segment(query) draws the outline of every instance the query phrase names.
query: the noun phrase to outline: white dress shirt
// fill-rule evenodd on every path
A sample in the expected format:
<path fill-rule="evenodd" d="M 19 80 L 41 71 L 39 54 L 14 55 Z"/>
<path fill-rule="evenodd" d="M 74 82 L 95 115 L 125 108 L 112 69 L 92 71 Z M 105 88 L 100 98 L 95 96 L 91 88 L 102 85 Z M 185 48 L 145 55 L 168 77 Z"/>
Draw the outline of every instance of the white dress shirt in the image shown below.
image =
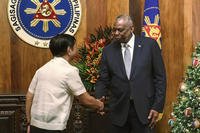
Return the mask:
<path fill-rule="evenodd" d="M 127 45 L 130 51 L 131 55 L 131 61 L 132 63 L 134 49 L 135 36 L 133 33 L 132 36 L 128 43 L 127 44 L 123 43 L 121 43 L 121 49 L 123 57 L 124 60 L 124 52 L 126 48 L 125 49 L 125 45 Z"/>
<path fill-rule="evenodd" d="M 39 69 L 36 72 L 33 78 L 29 87 L 29 92 L 33 93 L 35 95 L 34 96 L 31 109 L 31 120 L 30 124 L 39 128 L 50 130 L 65 130 L 72 106 L 74 95 L 77 96 L 85 92 L 86 92 L 86 90 L 80 78 L 78 69 L 75 67 L 69 64 L 64 58 L 59 57 L 55 57 Z"/>

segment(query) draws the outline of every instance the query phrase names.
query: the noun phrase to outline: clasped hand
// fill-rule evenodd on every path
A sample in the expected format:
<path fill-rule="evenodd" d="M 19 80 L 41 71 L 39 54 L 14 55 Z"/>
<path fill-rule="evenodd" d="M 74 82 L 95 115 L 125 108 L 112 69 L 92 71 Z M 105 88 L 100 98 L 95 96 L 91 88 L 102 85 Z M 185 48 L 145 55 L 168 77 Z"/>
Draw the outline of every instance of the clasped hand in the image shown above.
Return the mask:
<path fill-rule="evenodd" d="M 104 107 L 105 100 L 105 96 L 104 96 L 99 99 L 97 100 L 100 101 L 102 104 L 102 108 L 101 106 L 97 112 L 98 114 L 103 115 L 105 114 L 104 108 L 105 106 Z"/>

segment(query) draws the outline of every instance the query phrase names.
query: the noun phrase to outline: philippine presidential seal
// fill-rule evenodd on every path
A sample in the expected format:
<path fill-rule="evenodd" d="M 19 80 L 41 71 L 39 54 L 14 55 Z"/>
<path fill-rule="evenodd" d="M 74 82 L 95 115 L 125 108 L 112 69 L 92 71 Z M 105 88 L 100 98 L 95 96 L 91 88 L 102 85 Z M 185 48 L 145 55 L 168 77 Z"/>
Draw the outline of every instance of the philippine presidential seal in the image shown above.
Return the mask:
<path fill-rule="evenodd" d="M 49 42 L 50 39 L 58 34 L 63 34 L 61 33 L 67 34 L 74 35 L 76 32 L 80 24 L 81 18 L 81 5 L 79 0 L 9 0 L 8 5 L 8 16 L 10 24 L 12 28 L 19 38 L 20 38 L 29 44 L 38 47 L 44 48 L 48 48 Z"/>

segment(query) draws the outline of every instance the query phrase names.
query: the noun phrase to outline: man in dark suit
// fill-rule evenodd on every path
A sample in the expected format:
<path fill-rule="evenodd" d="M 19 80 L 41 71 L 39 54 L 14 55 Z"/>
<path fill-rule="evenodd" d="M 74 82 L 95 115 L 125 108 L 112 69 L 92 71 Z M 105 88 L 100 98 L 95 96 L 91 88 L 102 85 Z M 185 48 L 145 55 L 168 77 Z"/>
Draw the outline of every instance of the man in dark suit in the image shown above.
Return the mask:
<path fill-rule="evenodd" d="M 154 132 L 154 127 L 157 121 L 159 113 L 163 111 L 164 104 L 165 100 L 166 86 L 166 77 L 164 63 L 161 55 L 161 51 L 156 41 L 150 38 L 144 37 L 138 37 L 133 34 L 134 29 L 132 20 L 129 16 L 125 15 L 121 15 L 116 18 L 113 31 L 114 38 L 112 42 L 107 46 L 103 50 L 100 71 L 100 76 L 96 84 L 95 89 L 95 93 L 97 98 L 101 98 L 107 95 L 107 90 L 110 89 L 110 116 L 112 124 L 111 131 L 113 133 L 150 133 Z M 129 57 L 127 62 L 127 54 Z M 125 51 L 129 49 L 129 52 Z"/>

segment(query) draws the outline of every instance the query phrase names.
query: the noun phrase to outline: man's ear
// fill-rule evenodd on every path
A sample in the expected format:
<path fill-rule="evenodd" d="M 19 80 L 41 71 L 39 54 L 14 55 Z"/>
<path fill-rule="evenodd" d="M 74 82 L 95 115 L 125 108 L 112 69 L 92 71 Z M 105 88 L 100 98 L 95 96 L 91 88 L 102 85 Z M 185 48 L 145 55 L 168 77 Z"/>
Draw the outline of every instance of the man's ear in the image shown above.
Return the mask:
<path fill-rule="evenodd" d="M 67 49 L 67 54 L 70 55 L 71 53 L 71 48 L 69 46 Z"/>
<path fill-rule="evenodd" d="M 131 27 L 131 31 L 133 34 L 134 30 L 134 26 Z"/>

